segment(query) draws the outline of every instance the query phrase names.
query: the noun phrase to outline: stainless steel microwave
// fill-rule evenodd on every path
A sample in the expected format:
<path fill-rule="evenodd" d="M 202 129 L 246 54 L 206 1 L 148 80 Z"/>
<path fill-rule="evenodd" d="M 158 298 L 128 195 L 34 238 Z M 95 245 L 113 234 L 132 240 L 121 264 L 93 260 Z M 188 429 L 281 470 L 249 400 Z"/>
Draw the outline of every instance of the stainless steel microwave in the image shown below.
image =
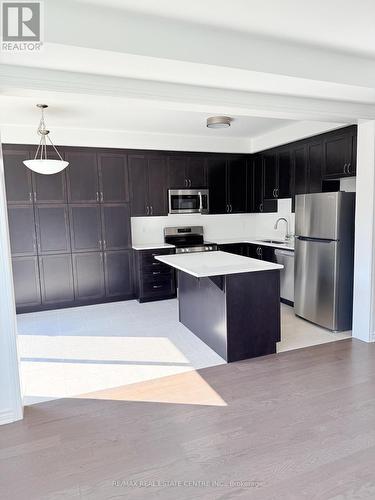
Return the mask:
<path fill-rule="evenodd" d="M 169 199 L 169 214 L 189 214 L 194 213 L 209 214 L 209 193 L 208 189 L 183 189 L 179 190 L 169 189 L 168 191 Z"/>

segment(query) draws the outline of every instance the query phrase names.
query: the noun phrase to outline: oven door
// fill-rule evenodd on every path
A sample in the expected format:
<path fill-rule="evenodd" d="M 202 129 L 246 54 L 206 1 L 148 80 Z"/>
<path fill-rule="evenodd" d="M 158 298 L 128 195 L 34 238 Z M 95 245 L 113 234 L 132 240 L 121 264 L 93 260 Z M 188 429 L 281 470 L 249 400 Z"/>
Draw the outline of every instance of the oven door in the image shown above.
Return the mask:
<path fill-rule="evenodd" d="M 181 214 L 200 213 L 204 214 L 209 212 L 208 195 L 208 190 L 206 189 L 199 190 L 193 189 L 195 190 L 169 190 L 169 214 Z"/>

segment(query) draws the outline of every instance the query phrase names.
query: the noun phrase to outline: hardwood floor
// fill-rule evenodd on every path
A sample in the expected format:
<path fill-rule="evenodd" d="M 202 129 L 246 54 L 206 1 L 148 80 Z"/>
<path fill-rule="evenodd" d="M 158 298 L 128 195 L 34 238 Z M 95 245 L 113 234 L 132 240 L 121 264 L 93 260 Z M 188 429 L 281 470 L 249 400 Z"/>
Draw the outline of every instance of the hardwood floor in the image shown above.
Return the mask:
<path fill-rule="evenodd" d="M 111 393 L 86 395 L 81 399 L 63 399 L 26 407 L 24 421 L 0 427 L 0 499 L 115 499 L 119 498 L 144 499 L 279 499 L 350 499 L 375 498 L 375 345 L 349 339 L 255 359 L 202 369 L 188 383 L 197 385 L 196 396 L 192 388 L 188 391 L 180 374 L 164 378 L 159 386 L 154 382 L 141 382 L 125 389 L 118 388 Z M 147 488 L 139 486 L 145 482 L 155 482 Z M 208 385 L 207 393 L 201 388 Z"/>

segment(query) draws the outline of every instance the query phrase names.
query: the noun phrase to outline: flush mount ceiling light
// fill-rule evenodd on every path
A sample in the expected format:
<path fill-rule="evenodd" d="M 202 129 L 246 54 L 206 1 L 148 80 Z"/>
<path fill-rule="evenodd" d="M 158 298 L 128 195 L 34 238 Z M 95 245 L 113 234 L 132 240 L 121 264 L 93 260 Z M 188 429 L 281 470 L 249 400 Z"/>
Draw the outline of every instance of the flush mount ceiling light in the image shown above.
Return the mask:
<path fill-rule="evenodd" d="M 211 117 L 208 117 L 206 126 L 209 128 L 226 128 L 230 127 L 232 119 L 233 118 L 231 118 L 227 116 L 215 116 Z"/>
<path fill-rule="evenodd" d="M 30 169 L 40 174 L 46 174 L 46 175 L 58 173 L 67 167 L 69 163 L 63 159 L 51 140 L 49 136 L 50 131 L 46 129 L 44 118 L 44 111 L 48 106 L 45 104 L 37 104 L 37 106 L 41 111 L 41 117 L 37 132 L 41 137 L 34 159 L 30 160 L 24 160 L 23 163 Z M 59 159 L 51 159 L 47 157 L 47 139 L 57 154 Z"/>

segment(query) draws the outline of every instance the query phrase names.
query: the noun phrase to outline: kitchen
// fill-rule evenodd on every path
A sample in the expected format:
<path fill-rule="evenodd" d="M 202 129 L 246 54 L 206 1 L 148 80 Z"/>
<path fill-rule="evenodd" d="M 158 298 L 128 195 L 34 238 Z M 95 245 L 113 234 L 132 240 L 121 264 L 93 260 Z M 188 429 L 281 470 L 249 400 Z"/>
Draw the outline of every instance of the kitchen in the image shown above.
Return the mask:
<path fill-rule="evenodd" d="M 375 273 L 373 244 L 375 231 L 375 94 L 373 5 L 318 2 L 188 1 L 116 0 L 34 1 L 2 4 L 0 99 L 0 420 L 0 496 L 23 499 L 145 497 L 193 499 L 235 496 L 242 499 L 374 497 L 372 484 L 375 356 Z M 17 52 L 15 35 L 39 37 L 39 45 L 30 40 Z"/>

